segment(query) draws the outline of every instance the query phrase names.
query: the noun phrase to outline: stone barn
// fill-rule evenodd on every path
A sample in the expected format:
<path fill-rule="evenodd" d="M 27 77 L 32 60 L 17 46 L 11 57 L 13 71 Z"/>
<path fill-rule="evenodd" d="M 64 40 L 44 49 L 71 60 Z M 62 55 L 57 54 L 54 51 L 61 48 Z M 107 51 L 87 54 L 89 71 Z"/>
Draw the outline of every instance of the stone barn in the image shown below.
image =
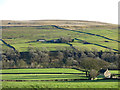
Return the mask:
<path fill-rule="evenodd" d="M 37 42 L 45 42 L 47 40 L 43 39 L 38 39 Z"/>
<path fill-rule="evenodd" d="M 108 69 L 101 69 L 99 72 L 99 73 L 97 77 L 98 78 L 111 78 L 111 74 Z"/>

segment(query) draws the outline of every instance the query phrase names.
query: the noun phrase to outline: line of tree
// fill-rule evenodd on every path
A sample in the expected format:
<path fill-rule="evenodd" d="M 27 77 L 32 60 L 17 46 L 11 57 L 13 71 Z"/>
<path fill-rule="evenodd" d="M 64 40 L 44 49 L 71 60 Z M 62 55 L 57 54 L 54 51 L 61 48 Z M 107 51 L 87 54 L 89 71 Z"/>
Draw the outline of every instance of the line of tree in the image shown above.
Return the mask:
<path fill-rule="evenodd" d="M 81 68 L 86 70 L 90 70 L 93 69 L 97 70 L 101 68 L 107 68 L 114 69 L 118 69 L 119 63 L 119 54 L 112 52 L 113 51 L 105 52 L 101 51 L 99 52 L 96 50 L 91 51 L 85 50 L 75 50 L 67 48 L 65 50 L 61 51 L 52 52 L 48 51 L 41 51 L 37 48 L 29 48 L 28 52 L 26 53 L 21 53 L 12 49 L 8 49 L 3 52 L 5 53 L 2 53 L 2 68 L 73 68 L 71 67 Z"/>

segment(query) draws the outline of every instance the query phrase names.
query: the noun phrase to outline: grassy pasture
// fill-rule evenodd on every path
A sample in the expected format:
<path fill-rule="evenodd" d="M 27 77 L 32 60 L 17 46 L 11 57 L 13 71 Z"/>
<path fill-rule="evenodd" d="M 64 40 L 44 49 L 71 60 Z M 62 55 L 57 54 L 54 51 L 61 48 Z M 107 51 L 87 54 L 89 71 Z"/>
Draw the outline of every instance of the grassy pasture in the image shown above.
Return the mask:
<path fill-rule="evenodd" d="M 3 44 L 2 40 L 1 42 L 0 40 L 0 44 Z"/>
<path fill-rule="evenodd" d="M 22 52 L 27 51 L 27 48 L 31 46 L 33 47 L 37 47 L 41 49 L 43 47 L 44 47 L 48 50 L 51 51 L 64 49 L 64 47 L 70 47 L 66 44 L 62 44 L 58 43 L 57 44 L 49 43 L 42 43 L 42 44 L 38 42 L 30 43 L 25 43 L 31 41 L 36 41 L 38 39 L 43 39 L 50 40 L 57 39 L 61 37 L 71 37 L 72 39 L 76 38 L 87 41 L 88 42 L 97 44 L 101 45 L 106 46 L 112 49 L 117 49 L 118 51 L 118 43 L 115 41 L 108 40 L 104 38 L 97 36 L 87 34 L 83 33 L 76 32 L 72 31 L 59 29 L 52 26 L 41 26 L 39 27 L 9 27 L 3 28 L 3 40 L 4 40 L 9 44 L 15 47 L 18 51 Z M 94 29 L 96 30 L 90 29 L 81 30 L 83 29 L 79 30 L 75 30 L 75 31 L 79 31 L 90 32 L 90 33 L 102 35 L 109 38 L 117 40 L 117 35 L 118 31 L 116 29 L 112 30 L 108 29 L 100 29 L 102 30 Z M 105 48 L 98 46 L 90 44 L 91 45 L 85 44 L 83 44 L 78 41 L 80 40 L 74 40 L 76 41 L 72 43 L 74 47 L 75 46 L 80 47 L 84 47 L 84 46 L 90 49 L 94 47 L 98 49 L 99 50 L 105 50 Z M 107 41 L 109 42 L 104 42 Z"/>
<path fill-rule="evenodd" d="M 116 70 L 108 70 L 113 74 L 120 74 L 120 71 Z"/>
<path fill-rule="evenodd" d="M 116 88 L 117 90 L 118 86 L 118 81 L 116 80 L 99 80 L 93 81 L 87 80 L 83 80 L 81 81 L 72 81 L 74 82 L 70 81 L 66 81 L 68 82 L 62 81 L 51 81 L 47 82 L 47 81 L 42 82 L 44 81 L 34 82 L 3 82 L 2 84 L 4 89 L 5 88 Z"/>
<path fill-rule="evenodd" d="M 105 51 L 108 50 L 108 49 L 101 47 L 90 44 L 77 43 L 71 43 L 73 46 L 79 50 L 82 49 L 83 50 L 87 49 L 85 50 L 94 51 L 92 50 L 97 49 L 98 51 L 101 50 Z"/>
<path fill-rule="evenodd" d="M 97 46 L 98 49 L 99 47 L 98 51 L 100 48 L 102 49 L 100 50 L 104 50 L 105 48 L 101 48 L 101 47 L 96 45 L 92 45 L 95 44 L 97 44 L 108 47 L 112 49 L 117 49 L 118 51 L 118 42 L 114 41 L 107 40 L 103 38 L 94 36 L 89 36 L 91 35 L 84 37 L 79 37 L 78 39 L 82 40 L 92 43 L 94 44 L 83 44 L 82 46 L 83 46 L 87 45 L 85 46 L 90 45 L 96 47 Z M 107 41 L 109 42 L 104 42 Z M 78 41 L 79 43 L 79 40 Z M 81 44 L 81 43 L 80 42 L 80 44 Z M 91 49 L 91 48 L 90 47 L 90 49 Z"/>
<path fill-rule="evenodd" d="M 2 82 L 2 87 L 5 88 L 118 88 L 118 80 L 104 80 L 98 79 L 100 80 L 92 80 L 94 81 L 88 80 L 71 81 L 32 81 L 31 83 L 31 81 L 15 82 L 6 81 Z M 87 79 L 87 77 L 85 77 L 85 74 L 81 75 L 82 74 L 2 74 L 2 79 L 5 80 L 47 80 L 64 79 Z M 4 69 L 3 68 L 2 73 L 39 73 L 37 72 L 42 73 L 86 73 L 84 72 L 73 69 L 61 68 L 47 68 L 45 69 Z M 116 73 L 119 71 L 115 70 L 110 70 L 111 73 Z"/>
<path fill-rule="evenodd" d="M 41 69 L 4 69 L 3 68 L 2 73 L 84 73 L 84 72 L 73 69 L 61 68 L 45 68 Z"/>
<path fill-rule="evenodd" d="M 58 38 L 66 36 L 76 36 L 77 33 L 76 32 L 72 33 L 68 31 L 65 31 L 53 28 L 49 28 L 49 27 L 44 29 L 44 28 L 41 29 L 37 27 L 11 27 L 3 29 L 3 39 L 7 39 L 12 38 L 11 40 L 12 40 L 16 41 L 12 43 L 16 43 L 20 42 L 20 40 L 16 40 L 16 39 L 31 40 L 29 41 L 40 39 L 42 38 L 43 39 L 49 40 Z M 7 43 L 11 43 L 13 42 L 9 42 Z"/>
<path fill-rule="evenodd" d="M 19 52 L 23 52 L 28 51 L 28 47 L 36 47 L 40 49 L 41 50 L 43 50 L 43 46 L 45 50 L 51 51 L 55 51 L 60 49 L 64 49 L 65 47 L 69 47 L 69 45 L 62 43 L 57 44 L 59 43 L 43 43 L 37 42 L 35 43 L 27 43 L 15 44 L 11 44 L 12 46 L 16 48 Z"/>
<path fill-rule="evenodd" d="M 118 40 L 118 29 L 84 29 L 86 30 L 82 29 L 84 30 L 79 30 L 82 31 L 87 32 L 100 35 L 110 38 L 116 40 Z"/>
<path fill-rule="evenodd" d="M 53 80 L 58 79 L 56 80 L 61 79 L 87 79 L 89 78 L 84 76 L 86 75 L 71 74 L 4 74 L 6 75 L 2 75 L 2 80 Z"/>
<path fill-rule="evenodd" d="M 84 28 L 80 28 L 80 26 L 76 27 L 72 28 L 74 27 L 69 27 L 69 29 L 71 29 L 75 31 L 80 31 L 88 33 L 96 34 L 110 38 L 116 40 L 118 40 L 118 35 L 119 37 L 118 33 L 119 31 L 117 27 L 118 27 L 118 25 L 115 29 L 114 26 L 109 27 L 105 26 L 97 27 L 90 28 L 92 27 Z M 67 27 L 62 27 L 65 28 Z"/>

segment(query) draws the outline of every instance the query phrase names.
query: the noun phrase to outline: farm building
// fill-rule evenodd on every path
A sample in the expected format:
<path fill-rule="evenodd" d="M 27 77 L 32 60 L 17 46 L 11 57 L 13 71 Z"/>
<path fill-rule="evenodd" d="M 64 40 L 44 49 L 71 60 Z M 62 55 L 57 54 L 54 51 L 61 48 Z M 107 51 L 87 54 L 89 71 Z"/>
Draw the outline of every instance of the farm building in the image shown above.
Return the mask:
<path fill-rule="evenodd" d="M 99 76 L 98 74 L 97 78 L 111 78 L 111 74 L 108 69 L 102 69 L 99 71 Z"/>
<path fill-rule="evenodd" d="M 56 40 L 51 40 L 46 42 L 53 43 L 61 43 L 72 42 L 75 40 L 73 39 L 68 40 L 62 39 L 54 39 Z"/>
<path fill-rule="evenodd" d="M 43 42 L 47 41 L 44 39 L 38 39 L 37 41 Z"/>

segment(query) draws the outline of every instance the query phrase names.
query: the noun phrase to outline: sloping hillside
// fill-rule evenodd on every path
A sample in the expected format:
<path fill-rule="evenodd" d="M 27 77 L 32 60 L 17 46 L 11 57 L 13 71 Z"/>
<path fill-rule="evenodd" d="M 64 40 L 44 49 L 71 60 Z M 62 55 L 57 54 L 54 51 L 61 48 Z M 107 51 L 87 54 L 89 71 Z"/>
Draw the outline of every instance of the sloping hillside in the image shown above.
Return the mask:
<path fill-rule="evenodd" d="M 17 50 L 21 52 L 26 52 L 28 49 L 28 47 L 37 47 L 41 49 L 43 49 L 43 47 L 49 51 L 63 50 L 68 47 L 73 47 L 77 49 L 87 49 L 91 50 L 97 48 L 95 49 L 106 51 L 104 50 L 109 50 L 118 51 L 118 41 L 119 43 L 118 36 L 118 32 L 117 25 L 99 22 L 88 21 L 72 20 L 44 20 L 20 21 L 13 21 L 7 20 L 2 22 L 3 29 L 3 41 L 12 46 Z M 74 41 L 73 42 L 65 43 L 57 43 L 49 42 L 51 43 L 43 42 L 37 42 L 38 39 L 44 39 L 47 41 L 54 40 L 62 38 L 61 37 L 74 39 Z M 4 44 L 3 46 L 5 46 Z M 4 47 L 3 48 L 4 50 Z"/>

